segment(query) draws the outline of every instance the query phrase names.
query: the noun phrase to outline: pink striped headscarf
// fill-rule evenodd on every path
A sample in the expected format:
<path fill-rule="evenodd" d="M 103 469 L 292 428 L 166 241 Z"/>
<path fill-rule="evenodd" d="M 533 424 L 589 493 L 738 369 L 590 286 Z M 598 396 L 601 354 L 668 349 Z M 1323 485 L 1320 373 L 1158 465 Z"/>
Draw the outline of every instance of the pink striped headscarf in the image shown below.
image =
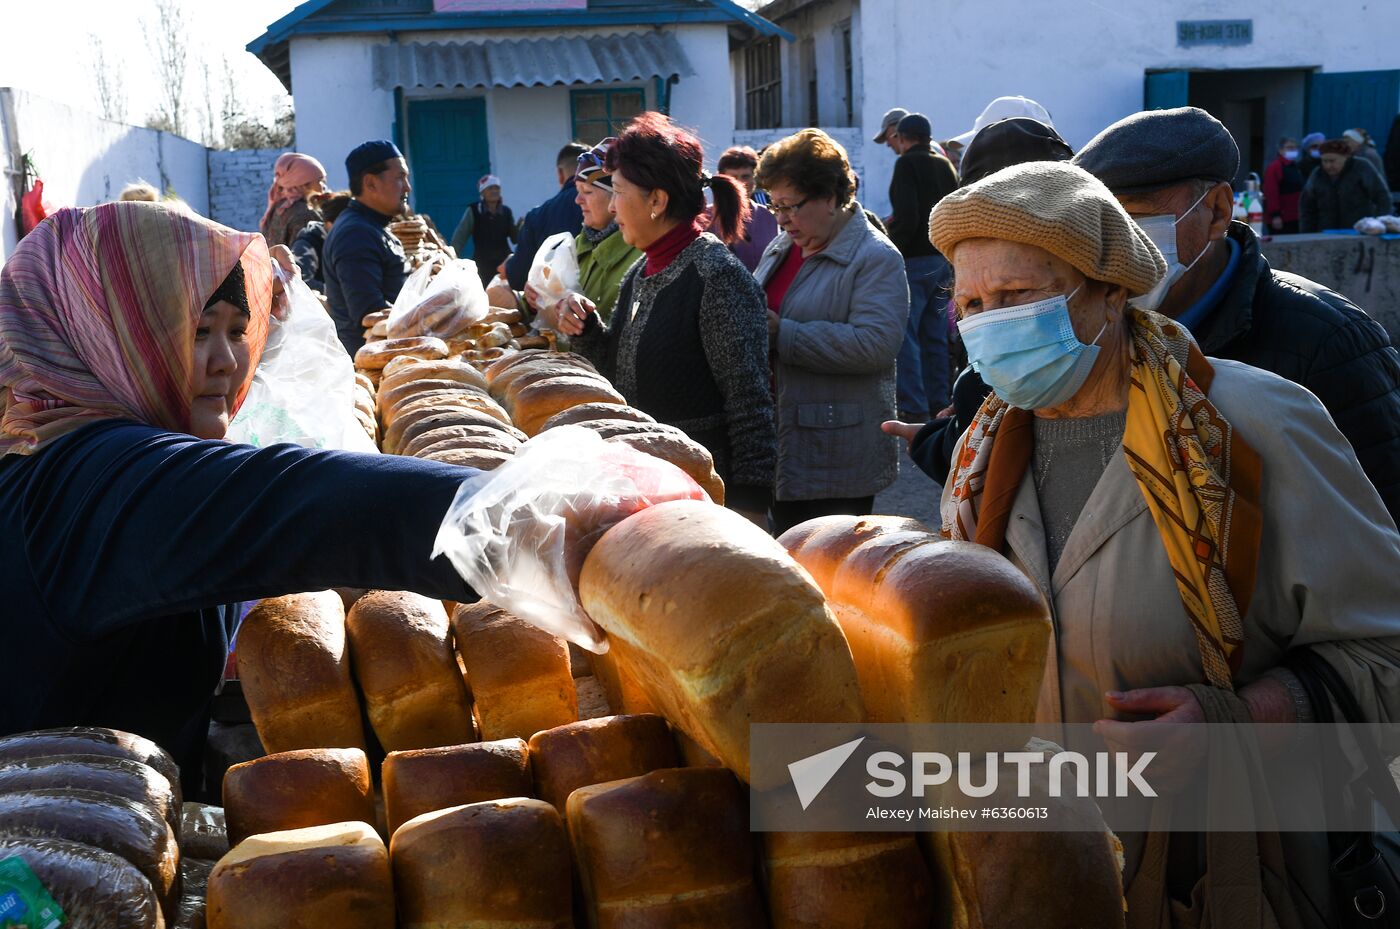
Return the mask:
<path fill-rule="evenodd" d="M 267 208 L 260 222 L 260 228 L 265 232 L 271 216 L 279 206 L 287 206 L 299 199 L 298 189 L 318 181 L 324 182 L 327 175 L 322 164 L 312 156 L 288 151 L 274 162 L 274 180 L 268 192 Z"/>
<path fill-rule="evenodd" d="M 247 334 L 251 357 L 249 377 L 236 398 L 241 404 L 266 340 L 272 295 L 272 274 L 268 249 L 261 235 L 237 232 L 197 216 L 149 202 L 117 202 L 86 209 L 60 209 L 24 238 L 0 271 L 0 454 L 32 454 L 66 433 L 100 419 L 128 419 L 179 432 L 189 432 L 194 336 L 204 305 L 237 263 L 243 266 L 252 318 Z"/>

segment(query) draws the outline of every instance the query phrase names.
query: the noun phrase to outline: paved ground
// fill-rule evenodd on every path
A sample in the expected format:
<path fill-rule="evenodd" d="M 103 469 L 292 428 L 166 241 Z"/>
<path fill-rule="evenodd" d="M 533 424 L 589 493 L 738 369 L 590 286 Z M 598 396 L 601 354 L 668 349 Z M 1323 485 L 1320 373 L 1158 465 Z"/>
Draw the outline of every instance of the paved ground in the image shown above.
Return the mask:
<path fill-rule="evenodd" d="M 909 516 L 921 520 L 930 528 L 935 530 L 940 526 L 937 512 L 941 486 L 935 483 L 914 465 L 907 455 L 901 454 L 899 465 L 900 471 L 898 480 L 883 493 L 877 496 L 875 503 L 876 514 Z"/>

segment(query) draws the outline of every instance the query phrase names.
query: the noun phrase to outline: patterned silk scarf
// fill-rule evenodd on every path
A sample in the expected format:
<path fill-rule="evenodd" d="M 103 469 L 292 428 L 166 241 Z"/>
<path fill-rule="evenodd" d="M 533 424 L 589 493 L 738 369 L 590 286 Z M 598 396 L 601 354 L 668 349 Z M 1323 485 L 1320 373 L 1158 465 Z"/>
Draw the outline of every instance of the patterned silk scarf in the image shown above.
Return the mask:
<path fill-rule="evenodd" d="M 1181 599 L 1193 628 L 1208 682 L 1229 690 L 1243 658 L 1243 621 L 1253 592 L 1262 528 L 1259 500 L 1262 470 L 1259 455 L 1240 438 L 1207 397 L 1215 372 L 1184 328 L 1156 313 L 1133 310 L 1131 314 L 1131 375 L 1123 451 L 1153 517 L 1172 566 Z M 960 441 L 950 477 L 951 491 L 943 513 L 943 533 L 951 538 L 974 541 L 1002 552 L 1009 515 L 1033 450 L 1033 413 L 1009 407 L 993 393 L 989 395 Z"/>
<path fill-rule="evenodd" d="M 58 211 L 25 237 L 0 271 L 0 454 L 32 454 L 62 435 L 100 419 L 128 419 L 179 432 L 188 432 L 195 332 L 205 303 L 237 263 L 243 268 L 252 318 L 246 335 L 251 357 L 249 375 L 236 398 L 241 404 L 266 339 L 272 294 L 270 254 L 260 235 L 237 232 L 197 216 L 158 204 L 128 202 Z"/>

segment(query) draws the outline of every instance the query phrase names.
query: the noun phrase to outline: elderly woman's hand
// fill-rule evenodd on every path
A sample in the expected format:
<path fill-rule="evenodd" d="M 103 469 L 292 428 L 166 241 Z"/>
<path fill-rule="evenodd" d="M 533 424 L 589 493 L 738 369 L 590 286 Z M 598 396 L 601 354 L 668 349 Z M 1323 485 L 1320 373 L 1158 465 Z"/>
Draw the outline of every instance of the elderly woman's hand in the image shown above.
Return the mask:
<path fill-rule="evenodd" d="M 886 421 L 881 424 L 881 430 L 886 434 L 899 437 L 905 440 L 911 453 L 913 444 L 918 434 L 922 429 L 924 425 L 893 421 Z"/>
<path fill-rule="evenodd" d="M 541 318 L 547 326 L 569 336 L 577 336 L 584 331 L 589 314 L 596 313 L 596 305 L 586 297 L 574 291 L 561 299 L 551 308 L 541 312 Z"/>
<path fill-rule="evenodd" d="M 1111 750 L 1126 752 L 1134 762 L 1139 755 L 1149 751 L 1156 752 L 1144 777 L 1161 796 L 1177 793 L 1194 779 L 1205 752 L 1206 732 L 1189 725 L 1205 722 L 1204 712 L 1193 694 L 1186 687 L 1168 686 L 1107 693 L 1104 697 L 1114 709 L 1124 715 L 1150 717 L 1136 721 L 1101 719 L 1094 723 L 1094 732 L 1104 739 Z"/>

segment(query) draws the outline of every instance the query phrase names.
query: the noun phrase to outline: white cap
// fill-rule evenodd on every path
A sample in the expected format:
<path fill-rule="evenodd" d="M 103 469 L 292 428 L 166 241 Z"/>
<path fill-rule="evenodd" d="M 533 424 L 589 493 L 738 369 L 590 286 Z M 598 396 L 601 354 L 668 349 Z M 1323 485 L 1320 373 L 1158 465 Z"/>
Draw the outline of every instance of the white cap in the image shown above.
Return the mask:
<path fill-rule="evenodd" d="M 478 184 L 478 189 L 479 193 L 492 186 L 501 187 L 501 181 L 499 177 L 491 174 L 487 174 L 479 179 Z"/>
<path fill-rule="evenodd" d="M 1053 123 L 1047 110 L 1035 101 L 1023 96 L 1004 96 L 993 99 L 977 118 L 972 129 L 949 140 L 966 146 L 979 131 L 987 125 L 1005 119 L 1017 117 L 1030 117 L 1054 129 Z"/>

